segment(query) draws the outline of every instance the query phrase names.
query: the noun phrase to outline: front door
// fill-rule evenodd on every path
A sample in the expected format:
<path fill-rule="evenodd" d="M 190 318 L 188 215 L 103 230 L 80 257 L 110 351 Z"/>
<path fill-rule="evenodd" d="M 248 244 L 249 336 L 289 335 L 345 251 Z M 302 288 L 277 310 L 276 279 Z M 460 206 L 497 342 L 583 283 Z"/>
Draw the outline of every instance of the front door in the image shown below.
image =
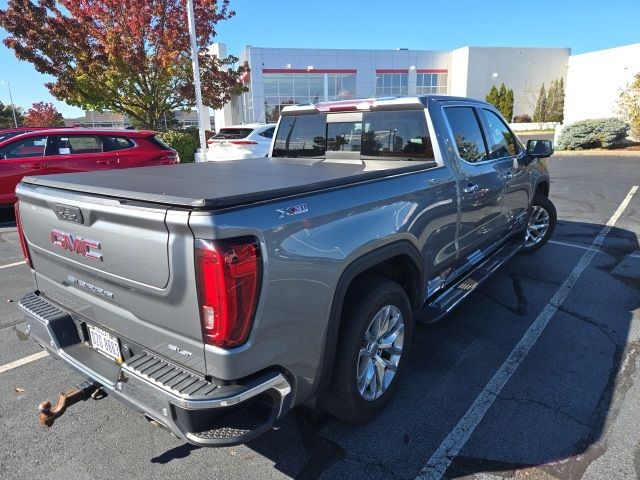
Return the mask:
<path fill-rule="evenodd" d="M 501 117 L 495 112 L 487 108 L 481 108 L 480 110 L 485 128 L 489 149 L 489 158 L 501 164 L 500 170 L 505 182 L 505 192 L 503 198 L 503 213 L 508 230 L 515 230 L 523 228 L 526 221 L 528 208 L 530 201 L 531 182 L 528 170 L 522 160 L 523 148 Z"/>
<path fill-rule="evenodd" d="M 503 212 L 503 196 L 505 189 L 505 171 L 509 168 L 504 162 L 492 160 L 489 156 L 486 140 L 482 130 L 479 114 L 476 108 L 468 105 L 461 105 L 443 108 L 456 146 L 455 162 L 459 177 L 460 204 L 458 238 L 458 263 L 460 267 L 470 266 L 483 258 L 487 251 L 497 244 L 507 230 Z"/>

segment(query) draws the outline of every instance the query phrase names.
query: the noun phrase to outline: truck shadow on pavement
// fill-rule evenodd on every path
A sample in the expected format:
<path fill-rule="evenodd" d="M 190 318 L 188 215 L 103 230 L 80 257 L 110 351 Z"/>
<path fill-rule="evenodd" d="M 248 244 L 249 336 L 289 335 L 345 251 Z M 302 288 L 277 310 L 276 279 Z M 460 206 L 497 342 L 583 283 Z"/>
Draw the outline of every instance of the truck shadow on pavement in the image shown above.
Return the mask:
<path fill-rule="evenodd" d="M 275 468 L 296 479 L 337 478 L 414 478 L 464 414 L 584 254 L 603 225 L 560 221 L 553 240 L 576 245 L 549 244 L 533 255 L 515 257 L 446 319 L 434 325 L 420 327 L 415 330 L 410 365 L 392 402 L 379 418 L 366 425 L 349 426 L 324 415 L 317 419 L 299 408 L 286 417 L 279 428 L 251 442 L 248 447 L 274 462 Z M 630 386 L 640 341 L 628 337 L 633 311 L 640 307 L 640 277 L 620 274 L 618 266 L 628 254 L 639 249 L 636 233 L 613 227 L 602 246 L 525 359 L 496 398 L 488 412 L 450 466 L 443 478 L 456 478 L 480 472 L 493 472 L 509 476 L 521 469 L 550 470 L 562 478 L 581 478 L 590 463 L 604 452 L 602 438 L 606 422 L 616 418 L 611 400 Z"/>

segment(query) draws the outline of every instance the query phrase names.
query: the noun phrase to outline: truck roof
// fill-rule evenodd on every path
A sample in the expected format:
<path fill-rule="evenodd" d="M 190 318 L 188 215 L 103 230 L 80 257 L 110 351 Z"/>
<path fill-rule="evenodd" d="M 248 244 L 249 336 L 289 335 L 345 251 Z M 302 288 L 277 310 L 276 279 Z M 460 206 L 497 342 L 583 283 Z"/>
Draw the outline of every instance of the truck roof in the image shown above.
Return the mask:
<path fill-rule="evenodd" d="M 237 161 L 214 162 L 148 167 L 91 172 L 25 177 L 22 183 L 115 198 L 135 200 L 167 205 L 210 209 L 231 207 L 296 195 L 417 170 L 434 167 L 436 162 L 386 162 L 390 168 L 365 172 L 365 166 L 359 163 L 348 164 L 327 162 L 318 159 L 261 158 Z"/>

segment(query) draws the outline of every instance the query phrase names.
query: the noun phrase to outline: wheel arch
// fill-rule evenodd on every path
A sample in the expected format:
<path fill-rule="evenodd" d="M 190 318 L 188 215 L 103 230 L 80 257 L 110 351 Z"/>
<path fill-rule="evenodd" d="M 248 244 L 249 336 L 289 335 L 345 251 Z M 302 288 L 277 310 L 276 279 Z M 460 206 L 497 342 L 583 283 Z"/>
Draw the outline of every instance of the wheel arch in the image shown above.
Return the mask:
<path fill-rule="evenodd" d="M 414 311 L 418 311 L 423 304 L 426 278 L 423 258 L 419 250 L 409 240 L 399 240 L 378 248 L 355 259 L 344 269 L 337 283 L 332 302 L 325 341 L 324 349 L 314 395 L 310 402 L 313 409 L 321 407 L 326 397 L 332 374 L 343 307 L 351 287 L 357 285 L 359 279 L 370 276 L 382 276 L 398 282 L 404 289 L 408 296 Z M 399 280 L 395 275 L 402 269 L 402 275 Z"/>

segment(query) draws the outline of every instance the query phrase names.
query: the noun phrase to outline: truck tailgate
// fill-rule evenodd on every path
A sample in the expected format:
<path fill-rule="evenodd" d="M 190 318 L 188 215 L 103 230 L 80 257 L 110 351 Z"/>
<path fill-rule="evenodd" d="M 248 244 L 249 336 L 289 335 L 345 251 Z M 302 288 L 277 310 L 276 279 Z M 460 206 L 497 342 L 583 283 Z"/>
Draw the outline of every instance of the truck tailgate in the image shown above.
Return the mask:
<path fill-rule="evenodd" d="M 22 184 L 17 191 L 20 202 L 21 221 L 36 276 L 37 286 L 41 293 L 86 321 L 198 371 L 205 370 L 201 327 L 194 283 L 193 263 L 184 260 L 193 258 L 193 238 L 188 226 L 188 212 L 72 192 L 37 186 Z M 192 355 L 179 354 L 186 351 Z"/>

